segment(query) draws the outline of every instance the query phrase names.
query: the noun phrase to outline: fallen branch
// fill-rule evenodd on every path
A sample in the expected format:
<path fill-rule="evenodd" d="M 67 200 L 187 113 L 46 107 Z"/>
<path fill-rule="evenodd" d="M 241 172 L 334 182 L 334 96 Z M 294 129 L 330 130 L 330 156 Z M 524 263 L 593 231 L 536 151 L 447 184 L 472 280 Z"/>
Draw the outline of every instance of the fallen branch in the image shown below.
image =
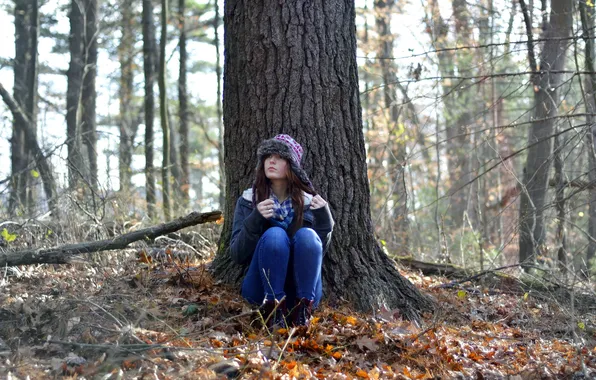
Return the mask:
<path fill-rule="evenodd" d="M 410 256 L 402 257 L 397 256 L 393 258 L 399 263 L 412 269 L 419 270 L 425 275 L 442 275 L 448 277 L 464 277 L 468 273 L 462 268 L 452 264 L 446 263 L 433 263 L 416 260 Z"/>
<path fill-rule="evenodd" d="M 123 249 L 132 243 L 141 240 L 152 240 L 159 236 L 171 233 L 186 227 L 204 223 L 217 221 L 222 214 L 219 210 L 206 213 L 193 212 L 184 217 L 165 223 L 121 235 L 114 238 L 97 241 L 63 245 L 64 246 L 45 249 L 26 250 L 16 251 L 0 251 L 0 267 L 9 266 L 26 265 L 47 263 L 56 264 L 63 264 L 70 263 L 76 255 L 96 252 L 108 250 Z"/>
<path fill-rule="evenodd" d="M 509 265 L 483 271 L 458 281 L 453 281 L 447 284 L 443 284 L 438 288 L 452 288 L 463 283 L 475 280 L 483 276 L 494 273 L 501 270 L 518 267 L 522 264 L 516 263 L 518 264 Z M 533 267 L 539 269 L 539 268 Z"/>

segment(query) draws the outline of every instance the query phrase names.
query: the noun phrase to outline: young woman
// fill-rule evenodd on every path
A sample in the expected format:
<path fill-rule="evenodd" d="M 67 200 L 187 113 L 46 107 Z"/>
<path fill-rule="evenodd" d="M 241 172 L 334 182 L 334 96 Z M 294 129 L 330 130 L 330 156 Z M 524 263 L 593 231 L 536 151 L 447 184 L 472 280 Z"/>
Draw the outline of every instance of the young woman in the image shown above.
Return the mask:
<path fill-rule="evenodd" d="M 316 193 L 308 177 L 300 165 L 303 152 L 302 147 L 290 136 L 281 134 L 262 142 L 257 151 L 258 161 L 255 180 L 251 189 L 246 189 L 236 203 L 230 249 L 231 259 L 247 267 L 242 285 L 242 296 L 251 303 L 261 306 L 261 312 L 269 327 L 279 327 L 307 325 L 313 310 L 319 304 L 322 294 L 321 270 L 323 254 L 329 242 L 334 223 L 327 202 Z"/>

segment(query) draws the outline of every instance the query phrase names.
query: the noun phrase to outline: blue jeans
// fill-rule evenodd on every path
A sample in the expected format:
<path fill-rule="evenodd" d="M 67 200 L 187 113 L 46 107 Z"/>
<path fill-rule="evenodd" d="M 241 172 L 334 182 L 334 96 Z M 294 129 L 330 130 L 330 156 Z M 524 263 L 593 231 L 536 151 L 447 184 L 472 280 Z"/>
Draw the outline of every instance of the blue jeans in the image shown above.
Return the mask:
<path fill-rule="evenodd" d="M 271 227 L 261 236 L 254 253 L 248 270 L 242 284 L 242 296 L 251 303 L 260 305 L 266 299 L 271 300 L 275 299 L 280 300 L 285 296 L 288 308 L 293 307 L 296 298 L 306 298 L 314 301 L 315 308 L 319 303 L 322 296 L 321 268 L 322 264 L 322 242 L 312 228 L 300 228 L 291 239 L 283 228 L 277 227 Z"/>

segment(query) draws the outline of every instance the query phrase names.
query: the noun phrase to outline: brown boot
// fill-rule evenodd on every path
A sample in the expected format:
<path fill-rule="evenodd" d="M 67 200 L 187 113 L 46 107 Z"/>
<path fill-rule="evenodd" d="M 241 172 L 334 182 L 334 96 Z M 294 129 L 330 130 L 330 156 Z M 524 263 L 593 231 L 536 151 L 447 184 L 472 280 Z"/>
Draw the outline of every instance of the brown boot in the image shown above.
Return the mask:
<path fill-rule="evenodd" d="M 309 323 L 312 316 L 312 310 L 314 302 L 313 300 L 309 300 L 306 298 L 302 298 L 297 300 L 295 305 L 292 311 L 290 316 L 292 325 L 297 327 L 300 326 L 308 326 Z"/>
<path fill-rule="evenodd" d="M 287 313 L 286 301 L 283 298 L 281 301 L 273 300 L 265 300 L 261 306 L 259 310 L 267 328 L 271 331 L 275 331 L 280 328 L 287 328 L 286 320 L 285 317 Z"/>

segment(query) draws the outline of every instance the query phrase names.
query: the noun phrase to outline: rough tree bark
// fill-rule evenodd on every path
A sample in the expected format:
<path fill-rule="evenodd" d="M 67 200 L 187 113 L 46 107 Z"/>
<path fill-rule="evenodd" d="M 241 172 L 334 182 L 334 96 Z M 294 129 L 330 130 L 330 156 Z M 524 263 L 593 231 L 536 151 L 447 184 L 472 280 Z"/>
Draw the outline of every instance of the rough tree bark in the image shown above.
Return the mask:
<path fill-rule="evenodd" d="M 148 216 L 152 220 L 156 215 L 155 205 L 156 199 L 154 166 L 153 162 L 154 156 L 154 107 L 155 57 L 155 45 L 155 27 L 153 17 L 153 5 L 151 0 L 143 0 L 142 23 L 143 21 L 143 46 L 145 93 L 144 97 L 145 119 L 145 159 L 146 197 Z"/>
<path fill-rule="evenodd" d="M 330 203 L 336 222 L 331 248 L 324 258 L 323 274 L 326 296 L 331 300 L 346 299 L 363 311 L 380 307 L 397 308 L 408 318 L 417 318 L 420 311 L 430 310 L 434 304 L 398 273 L 392 260 L 383 253 L 374 238 L 370 212 L 370 202 L 357 75 L 354 0 L 281 2 L 269 0 L 227 0 L 224 8 L 225 48 L 224 81 L 224 103 L 226 186 L 225 222 L 218 254 L 213 264 L 215 276 L 229 283 L 239 284 L 242 269 L 232 263 L 227 252 L 236 197 L 251 184 L 256 163 L 256 148 L 261 141 L 281 132 L 290 134 L 305 146 L 304 166 L 316 188 Z"/>
<path fill-rule="evenodd" d="M 548 138 L 553 134 L 555 123 L 554 117 L 557 113 L 557 108 L 559 104 L 558 91 L 562 74 L 558 72 L 563 70 L 565 65 L 566 51 L 569 44 L 565 39 L 570 34 L 572 26 L 572 3 L 566 0 L 552 0 L 550 16 L 545 35 L 546 40 L 540 58 L 540 71 L 533 76 L 532 80 L 534 87 L 534 106 L 532 118 L 537 121 L 533 122 L 529 129 L 528 142 L 529 148 L 526 162 L 524 168 L 523 185 L 520 199 L 519 236 L 519 261 L 524 264 L 533 262 L 543 246 L 545 239 L 544 212 L 552 150 L 552 139 Z M 536 69 L 533 53 L 530 49 L 529 56 L 531 68 Z"/>

